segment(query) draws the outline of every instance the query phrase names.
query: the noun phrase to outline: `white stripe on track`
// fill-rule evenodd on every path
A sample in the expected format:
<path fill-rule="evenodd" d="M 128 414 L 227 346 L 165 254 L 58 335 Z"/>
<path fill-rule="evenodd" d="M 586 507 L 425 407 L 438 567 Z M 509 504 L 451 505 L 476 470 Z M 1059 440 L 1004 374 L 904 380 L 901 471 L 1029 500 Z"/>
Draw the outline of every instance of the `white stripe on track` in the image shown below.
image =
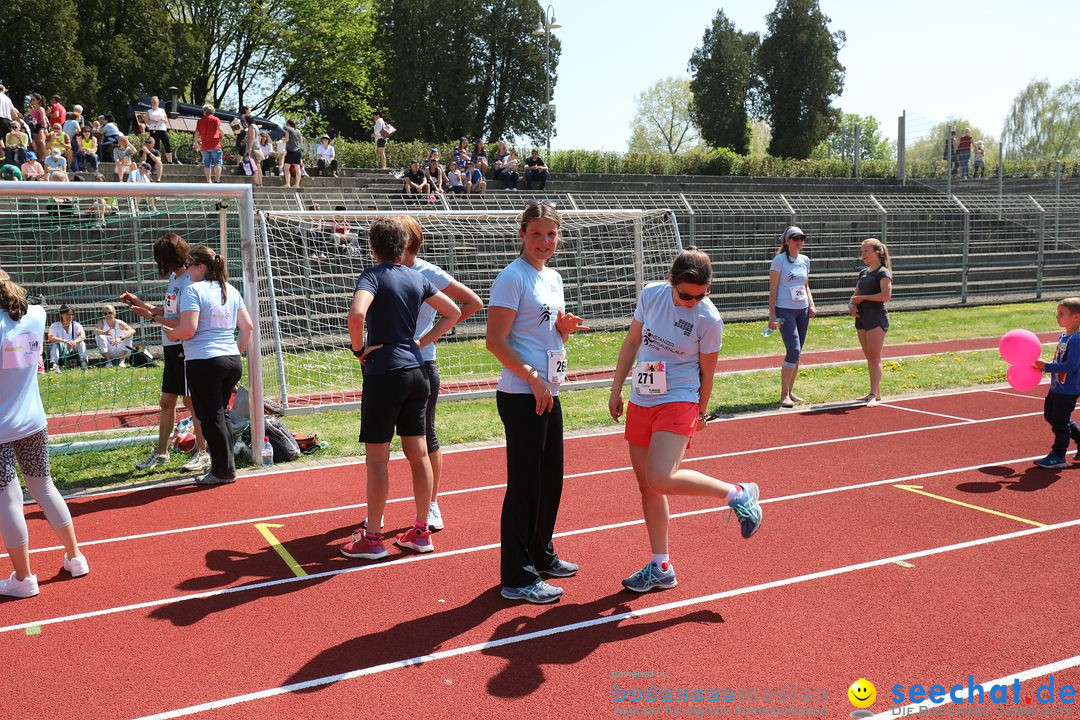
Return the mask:
<path fill-rule="evenodd" d="M 879 406 L 921 414 L 962 421 L 969 423 L 975 422 L 975 419 L 961 417 L 953 415 L 906 407 L 901 405 L 897 405 L 889 403 L 881 403 Z"/>
<path fill-rule="evenodd" d="M 984 681 L 976 684 L 982 686 L 987 693 L 992 685 L 1011 685 L 1014 680 L 1025 681 L 1075 667 L 1080 666 L 1080 655 L 1075 656 L 1026 670 L 994 680 Z M 936 704 L 927 702 L 921 705 L 911 704 L 901 707 L 894 707 L 889 711 L 882 712 L 872 716 L 867 720 L 891 720 L 918 712 L 922 708 L 936 708 L 953 703 L 950 696 L 942 702 Z M 954 684 L 960 684 L 964 689 L 959 693 L 965 701 L 969 695 L 965 678 L 964 682 Z M 1022 713 L 1017 713 L 1017 717 L 1022 717 Z"/>
<path fill-rule="evenodd" d="M 424 562 L 452 556 L 468 554 L 500 548 L 499 542 L 426 554 L 407 556 L 387 562 L 342 568 L 298 577 L 294 576 L 197 593 L 192 593 L 70 615 L 31 621 L 0 627 L 0 634 L 40 626 L 76 621 L 176 603 L 268 588 L 286 584 L 307 582 L 355 572 L 376 571 L 415 562 Z M 923 479 L 970 471 L 993 465 L 1005 465 L 1037 459 L 1042 455 L 1033 456 L 929 472 L 816 490 L 761 500 L 761 504 L 770 504 Z M 645 524 L 642 518 L 627 521 L 555 533 L 554 538 L 570 537 Z M 671 519 L 681 518 L 726 511 L 727 505 L 671 514 Z"/>
<path fill-rule="evenodd" d="M 805 574 L 611 615 L 436 652 L 263 690 L 147 716 L 139 720 L 168 720 L 353 679 L 519 643 L 694 606 L 730 598 L 813 581 L 919 558 L 942 554 L 1024 537 L 1044 532 L 1080 526 L 1080 518 L 1069 521 L 962 542 Z M 1061 663 L 1079 664 L 1080 660 L 1073 658 Z M 883 713 L 874 717 L 884 720 L 892 713 Z"/>
<path fill-rule="evenodd" d="M 683 464 L 771 452 L 781 451 L 892 436 L 897 435 L 1010 420 L 1043 415 L 1041 411 L 1021 414 L 949 423 L 835 438 L 736 451 L 684 458 Z M 79 542 L 80 546 L 90 546 L 157 537 L 296 517 L 363 508 L 367 503 L 360 503 L 326 508 L 322 508 L 171 529 Z M 633 471 L 631 465 L 563 475 L 565 480 Z M 505 483 L 441 492 L 440 496 L 469 493 L 504 488 Z M 48 546 L 29 550 L 31 554 L 64 550 L 62 546 Z M 388 499 L 388 503 L 411 502 L 412 496 Z M 4 552 L 0 558 L 9 556 Z"/>

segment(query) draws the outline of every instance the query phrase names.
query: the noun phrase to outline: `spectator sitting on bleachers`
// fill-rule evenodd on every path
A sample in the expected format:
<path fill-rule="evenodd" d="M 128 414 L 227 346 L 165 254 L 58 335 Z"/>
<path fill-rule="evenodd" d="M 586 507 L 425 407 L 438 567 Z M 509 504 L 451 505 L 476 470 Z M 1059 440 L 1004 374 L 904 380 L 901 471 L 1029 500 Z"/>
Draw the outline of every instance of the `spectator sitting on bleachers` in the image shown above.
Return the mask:
<path fill-rule="evenodd" d="M 104 115 L 98 117 L 101 136 L 99 144 L 99 156 L 102 162 L 115 162 L 113 155 L 113 150 L 119 143 L 122 134 L 111 115 Z"/>
<path fill-rule="evenodd" d="M 126 367 L 126 359 L 131 351 L 129 340 L 135 335 L 132 327 L 116 317 L 114 305 L 107 304 L 102 307 L 102 318 L 91 331 L 95 335 L 98 350 L 105 362 L 105 367 L 113 367 L 113 360 L 118 360 L 117 367 L 122 368 Z"/>
<path fill-rule="evenodd" d="M 271 140 L 269 132 L 261 129 L 258 134 L 257 144 L 259 151 L 262 156 L 261 169 L 264 176 L 269 175 L 276 170 L 278 160 L 275 145 Z"/>
<path fill-rule="evenodd" d="M 22 181 L 23 179 L 21 168 L 9 163 L 0 166 L 0 180 L 9 181 Z"/>
<path fill-rule="evenodd" d="M 128 174 L 134 170 L 133 153 L 134 149 L 129 142 L 126 136 L 120 135 L 112 154 L 115 165 L 115 172 L 118 182 L 124 182 Z"/>
<path fill-rule="evenodd" d="M 320 174 L 324 177 L 337 177 L 337 171 L 338 167 L 337 154 L 330 142 L 330 135 L 323 135 L 319 140 L 319 144 L 315 146 L 315 160 Z"/>
<path fill-rule="evenodd" d="M 85 332 L 81 324 L 74 320 L 74 311 L 66 304 L 62 304 L 59 309 L 60 320 L 51 324 L 47 334 L 47 339 L 49 346 L 50 369 L 54 372 L 60 372 L 61 364 L 69 357 L 77 355 L 81 366 L 85 370 L 87 366 L 87 353 Z"/>
<path fill-rule="evenodd" d="M 82 124 L 80 106 L 76 105 L 74 109 L 67 114 L 67 119 L 61 127 L 68 139 L 69 143 L 73 143 L 75 139 L 80 133 Z"/>
<path fill-rule="evenodd" d="M 475 142 L 472 154 L 471 159 L 475 166 L 480 170 L 483 175 L 486 175 L 489 167 L 488 158 L 485 151 L 485 145 L 482 138 L 477 138 Z"/>
<path fill-rule="evenodd" d="M 548 176 L 548 168 L 541 157 L 537 148 L 534 147 L 529 158 L 525 160 L 526 172 L 526 182 L 527 190 L 534 190 L 534 183 L 538 184 L 538 189 L 542 191 L 545 189 Z"/>
<path fill-rule="evenodd" d="M 446 169 L 446 173 L 447 187 L 450 192 L 457 193 L 464 193 L 466 190 L 462 175 L 463 171 L 454 164 L 450 166 Z"/>
<path fill-rule="evenodd" d="M 118 209 L 118 202 L 116 196 L 96 197 L 91 207 L 83 212 L 88 215 L 92 214 L 96 216 L 97 220 L 97 226 L 100 227 L 104 226 L 105 217 L 116 213 Z M 106 182 L 105 176 L 100 173 L 95 173 L 95 182 Z"/>
<path fill-rule="evenodd" d="M 134 183 L 152 183 L 152 170 L 150 164 L 145 162 L 140 162 L 133 169 L 128 176 L 127 181 Z"/>
<path fill-rule="evenodd" d="M 75 158 L 75 163 L 73 169 L 77 171 L 86 170 L 97 171 L 99 161 L 97 153 L 98 145 L 97 140 L 92 133 L 92 128 L 88 125 L 84 125 L 81 132 L 74 140 Z"/>
<path fill-rule="evenodd" d="M 30 181 L 43 180 L 45 177 L 45 170 L 41 164 L 37 159 L 37 154 L 33 151 L 27 151 L 27 160 L 21 167 L 22 173 L 25 180 Z"/>
<path fill-rule="evenodd" d="M 464 170 L 471 155 L 468 145 L 468 138 L 464 136 L 460 137 L 458 146 L 454 149 L 453 154 L 454 165 L 460 170 Z"/>
<path fill-rule="evenodd" d="M 517 191 L 519 177 L 517 172 L 518 164 L 517 150 L 510 150 L 497 156 L 495 164 L 495 168 L 494 179 L 502 182 L 505 189 Z M 505 144 L 500 142 L 500 147 L 505 151 Z"/>
<path fill-rule="evenodd" d="M 139 163 L 150 165 L 150 175 L 152 180 L 161 181 L 163 177 L 163 162 L 160 151 L 156 147 L 156 143 L 155 138 L 151 136 L 146 138 L 140 152 Z"/>
<path fill-rule="evenodd" d="M 4 146 L 5 162 L 19 166 L 26 162 L 26 155 L 29 145 L 29 135 L 22 131 L 21 121 L 17 120 L 11 120 L 11 130 L 4 136 Z"/>
<path fill-rule="evenodd" d="M 359 246 L 357 233 L 352 230 L 350 222 L 345 218 L 334 218 L 329 224 L 329 231 L 334 245 L 339 248 L 344 249 L 347 254 L 351 256 L 361 256 L 363 253 Z M 347 208 L 343 205 L 338 205 L 333 209 L 337 212 L 345 212 Z"/>
<path fill-rule="evenodd" d="M 61 153 L 70 163 L 73 159 L 71 152 L 71 145 L 66 134 L 64 133 L 60 124 L 56 123 L 52 125 L 52 129 L 47 138 L 47 152 L 51 153 L 54 150 L 59 149 Z"/>
<path fill-rule="evenodd" d="M 483 174 L 478 166 L 470 159 L 467 164 L 465 182 L 466 192 L 484 194 L 487 189 L 487 184 Z"/>
<path fill-rule="evenodd" d="M 428 161 L 428 165 L 425 169 L 425 177 L 427 178 L 430 192 L 441 195 L 447 183 L 447 176 L 439 160 L 437 151 L 435 151 Z"/>
<path fill-rule="evenodd" d="M 432 160 L 439 158 L 439 150 L 436 146 L 432 146 L 429 151 L 428 155 L 421 165 L 421 169 L 426 172 Z"/>
<path fill-rule="evenodd" d="M 59 148 L 53 148 L 44 163 L 46 171 L 49 173 L 57 172 L 66 173 L 67 169 L 67 160 L 64 156 Z"/>
<path fill-rule="evenodd" d="M 410 163 L 409 169 L 405 172 L 403 180 L 404 180 L 403 193 L 407 195 L 415 193 L 422 194 L 428 194 L 430 191 L 427 179 L 421 170 L 419 161 L 415 160 Z"/>

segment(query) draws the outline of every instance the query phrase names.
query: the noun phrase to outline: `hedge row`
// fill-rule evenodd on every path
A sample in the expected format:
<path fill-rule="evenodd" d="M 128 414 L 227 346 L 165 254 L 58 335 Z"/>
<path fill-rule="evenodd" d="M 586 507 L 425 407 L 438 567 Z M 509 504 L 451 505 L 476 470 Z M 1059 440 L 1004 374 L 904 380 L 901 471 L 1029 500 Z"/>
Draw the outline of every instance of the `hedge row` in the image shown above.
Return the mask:
<path fill-rule="evenodd" d="M 851 161 L 839 159 L 800 159 L 738 155 L 727 148 L 716 149 L 695 149 L 677 154 L 574 150 L 557 150 L 543 157 L 553 173 L 589 173 L 766 177 L 847 178 L 854 176 Z M 425 160 L 431 147 L 438 147 L 444 160 L 451 156 L 455 143 L 400 142 L 392 141 L 387 144 L 388 165 L 392 168 L 405 168 L 412 160 Z M 374 146 L 371 142 L 338 139 L 333 141 L 339 164 L 345 168 L 373 168 L 379 166 Z M 1057 172 L 1054 161 L 1038 162 L 1005 159 L 1004 175 L 1011 178 L 1053 178 Z M 942 159 L 931 162 L 909 162 L 906 170 L 908 177 L 929 178 L 944 178 L 948 171 L 948 163 Z M 861 163 L 860 176 L 867 178 L 887 178 L 897 176 L 896 161 L 867 160 Z M 1062 177 L 1080 177 L 1080 159 L 1063 163 Z M 170 138 L 174 145 L 191 142 L 190 134 L 170 130 Z M 997 162 L 988 160 L 986 170 L 987 177 L 997 176 Z M 312 143 L 304 153 L 306 163 L 314 163 Z M 531 148 L 524 147 L 519 150 L 523 160 Z M 487 148 L 490 160 L 495 148 L 493 144 Z M 132 142 L 141 142 L 136 135 Z"/>

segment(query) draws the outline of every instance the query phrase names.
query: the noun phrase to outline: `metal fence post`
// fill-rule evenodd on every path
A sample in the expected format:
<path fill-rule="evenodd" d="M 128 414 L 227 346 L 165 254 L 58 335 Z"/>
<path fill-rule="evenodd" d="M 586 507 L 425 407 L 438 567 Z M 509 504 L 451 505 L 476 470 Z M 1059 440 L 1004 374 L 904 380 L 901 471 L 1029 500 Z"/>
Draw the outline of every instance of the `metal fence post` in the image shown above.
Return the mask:
<path fill-rule="evenodd" d="M 260 319 L 258 303 L 257 252 L 255 233 L 255 211 L 252 188 L 248 185 L 239 200 L 242 267 L 244 278 L 244 296 L 246 305 L 254 326 L 247 350 L 249 389 L 252 448 L 259 447 L 257 438 L 264 437 L 264 393 L 262 369 Z"/>
<path fill-rule="evenodd" d="M 880 203 L 872 193 L 869 197 L 881 214 L 881 234 L 880 241 L 887 244 L 888 228 L 888 215 L 886 210 Z"/>
<path fill-rule="evenodd" d="M 906 109 L 898 119 L 897 161 L 897 167 L 898 179 L 901 186 L 906 185 L 906 169 L 905 165 L 906 155 L 906 139 L 905 135 L 906 127 Z"/>
<path fill-rule="evenodd" d="M 679 197 L 689 214 L 689 226 L 690 244 L 696 246 L 697 246 L 696 233 L 696 215 L 686 196 L 680 192 Z"/>
<path fill-rule="evenodd" d="M 1062 161 L 1057 161 L 1056 183 L 1055 196 L 1054 229 L 1054 250 L 1058 250 L 1060 241 L 1060 225 L 1059 221 L 1060 217 L 1061 193 L 1061 185 L 1062 165 Z"/>
<path fill-rule="evenodd" d="M 952 139 L 955 128 L 950 124 L 947 129 L 946 144 L 948 166 L 946 170 L 946 196 L 952 196 L 952 178 L 954 155 Z"/>
<path fill-rule="evenodd" d="M 966 304 L 968 292 L 969 258 L 971 226 L 970 223 L 970 212 L 955 195 L 950 195 L 954 202 L 959 206 L 963 213 L 962 248 L 961 283 L 961 293 L 960 304 Z"/>
<path fill-rule="evenodd" d="M 998 166 L 998 220 L 1002 220 L 1003 186 L 1004 149 L 1005 147 L 1005 137 L 1003 133 L 999 143 Z"/>
<path fill-rule="evenodd" d="M 789 226 L 794 226 L 796 223 L 796 214 L 792 206 L 783 194 L 779 194 L 778 196 L 784 205 L 787 209 L 789 213 Z"/>
<path fill-rule="evenodd" d="M 634 267 L 636 294 L 640 295 L 644 287 L 645 282 L 644 275 L 644 250 L 642 220 L 640 216 L 636 216 L 633 222 L 634 242 Z"/>
<path fill-rule="evenodd" d="M 279 374 L 281 394 L 281 404 L 284 409 L 288 410 L 288 402 L 287 381 L 283 353 L 283 343 L 281 335 L 281 325 L 278 313 L 276 298 L 277 296 L 270 259 L 270 253 L 265 212 L 259 210 L 259 227 L 266 266 L 266 273 L 271 314 L 271 322 L 274 336 L 276 361 Z M 304 253 L 308 276 L 311 277 L 310 262 L 307 257 L 306 248 Z M 304 241 L 306 247 L 306 237 Z"/>
<path fill-rule="evenodd" d="M 1042 289 L 1044 272 L 1045 242 L 1045 210 L 1030 194 L 1028 198 L 1033 204 L 1039 212 L 1039 220 L 1038 229 L 1036 278 L 1035 295 L 1036 299 L 1042 299 Z"/>
<path fill-rule="evenodd" d="M 853 169 L 853 174 L 856 179 L 860 178 L 861 140 L 861 125 L 857 122 L 854 127 Z"/>

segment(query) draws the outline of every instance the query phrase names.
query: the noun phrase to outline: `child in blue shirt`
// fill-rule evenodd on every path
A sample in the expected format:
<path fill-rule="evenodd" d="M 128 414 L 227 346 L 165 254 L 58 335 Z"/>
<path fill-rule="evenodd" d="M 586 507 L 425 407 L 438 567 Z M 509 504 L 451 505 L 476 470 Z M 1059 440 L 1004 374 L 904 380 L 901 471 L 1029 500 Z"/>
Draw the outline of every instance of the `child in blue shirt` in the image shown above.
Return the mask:
<path fill-rule="evenodd" d="M 1045 457 L 1035 461 L 1035 465 L 1045 468 L 1058 468 L 1066 465 L 1065 456 L 1071 438 L 1080 445 L 1080 428 L 1070 418 L 1080 396 L 1080 297 L 1069 297 L 1059 303 L 1057 309 L 1057 323 L 1064 330 L 1059 339 L 1053 362 L 1035 361 L 1034 365 L 1037 370 L 1051 373 L 1051 385 L 1044 404 L 1044 417 L 1054 432 L 1054 442 L 1050 453 Z"/>

